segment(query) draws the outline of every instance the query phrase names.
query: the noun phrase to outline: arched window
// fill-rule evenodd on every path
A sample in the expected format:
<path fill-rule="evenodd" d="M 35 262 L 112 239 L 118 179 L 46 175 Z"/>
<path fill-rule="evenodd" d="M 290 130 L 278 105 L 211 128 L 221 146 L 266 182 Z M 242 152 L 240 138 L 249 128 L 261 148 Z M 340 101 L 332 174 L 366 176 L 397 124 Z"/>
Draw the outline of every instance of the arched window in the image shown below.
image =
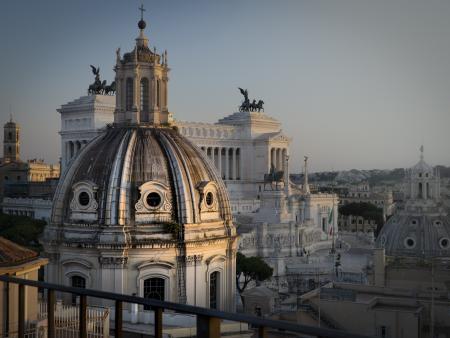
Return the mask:
<path fill-rule="evenodd" d="M 12 154 L 12 149 L 10 145 L 8 148 L 8 153 L 11 154 Z"/>
<path fill-rule="evenodd" d="M 210 308 L 213 309 L 218 309 L 219 303 L 219 279 L 220 273 L 217 271 L 210 273 L 210 286 L 209 290 L 210 298 Z"/>
<path fill-rule="evenodd" d="M 157 90 L 156 94 L 157 98 L 157 106 L 160 107 L 160 80 L 158 79 L 156 83 L 157 85 L 156 92 Z"/>
<path fill-rule="evenodd" d="M 140 84 L 140 110 L 144 112 L 148 112 L 149 110 L 149 83 L 147 78 L 142 78 Z"/>
<path fill-rule="evenodd" d="M 156 299 L 164 301 L 165 289 L 165 280 L 162 278 L 150 278 L 145 280 L 144 281 L 144 287 L 143 292 L 144 298 Z M 150 306 L 144 306 L 144 310 L 150 310 Z"/>
<path fill-rule="evenodd" d="M 8 132 L 8 140 L 12 140 L 12 133 L 10 132 Z"/>
<path fill-rule="evenodd" d="M 127 78 L 126 83 L 126 110 L 128 111 L 132 109 L 133 103 L 133 79 L 131 78 Z"/>
<path fill-rule="evenodd" d="M 71 286 L 73 287 L 82 288 L 86 288 L 86 279 L 83 277 L 76 275 L 71 277 Z M 76 294 L 72 294 L 72 303 L 75 304 L 76 304 L 77 296 Z"/>
<path fill-rule="evenodd" d="M 418 196 L 416 197 L 421 198 L 422 198 L 422 194 L 423 188 L 422 183 L 419 183 L 418 186 Z"/>

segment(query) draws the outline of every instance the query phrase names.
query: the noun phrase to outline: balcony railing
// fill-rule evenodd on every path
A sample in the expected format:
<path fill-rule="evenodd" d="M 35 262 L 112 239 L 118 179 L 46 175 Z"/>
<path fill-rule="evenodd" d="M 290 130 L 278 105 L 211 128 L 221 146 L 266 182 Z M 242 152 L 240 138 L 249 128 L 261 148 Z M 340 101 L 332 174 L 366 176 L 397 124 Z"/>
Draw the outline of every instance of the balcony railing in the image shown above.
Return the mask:
<path fill-rule="evenodd" d="M 362 335 L 354 334 L 344 331 L 296 324 L 289 322 L 269 319 L 243 314 L 233 313 L 164 301 L 95 290 L 78 288 L 12 277 L 5 275 L 0 275 L 1 282 L 18 284 L 18 325 L 17 336 L 21 338 L 26 336 L 25 305 L 25 287 L 35 287 L 47 290 L 47 298 L 48 338 L 57 338 L 55 327 L 55 292 L 69 293 L 79 296 L 79 321 L 78 326 L 80 338 L 88 338 L 87 315 L 87 297 L 110 300 L 115 302 L 114 337 L 123 338 L 122 318 L 123 312 L 123 303 L 137 304 L 151 307 L 154 312 L 154 332 L 148 332 L 157 338 L 163 338 L 163 310 L 170 310 L 178 313 L 196 315 L 196 336 L 201 338 L 208 337 L 221 337 L 220 324 L 222 320 L 246 323 L 255 328 L 257 337 L 268 337 L 272 335 L 280 336 L 288 333 L 299 334 L 323 338 L 369 338 Z"/>

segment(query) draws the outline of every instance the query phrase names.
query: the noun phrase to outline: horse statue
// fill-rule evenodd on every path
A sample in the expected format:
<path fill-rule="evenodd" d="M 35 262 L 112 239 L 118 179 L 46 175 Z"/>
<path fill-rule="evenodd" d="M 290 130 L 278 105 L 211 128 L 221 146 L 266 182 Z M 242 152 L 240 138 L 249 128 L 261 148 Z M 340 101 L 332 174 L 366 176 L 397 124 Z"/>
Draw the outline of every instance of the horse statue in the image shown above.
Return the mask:
<path fill-rule="evenodd" d="M 91 84 L 88 88 L 88 94 L 92 95 L 97 94 L 101 94 L 103 91 L 106 85 L 106 80 L 102 82 L 101 83 L 100 76 L 100 67 L 97 67 L 97 68 L 92 65 L 90 65 L 92 72 L 95 76 L 95 80 L 93 84 Z"/>
<path fill-rule="evenodd" d="M 116 91 L 116 82 L 114 81 L 109 85 L 104 86 L 103 93 L 104 91 L 104 95 L 113 95 Z"/>
<path fill-rule="evenodd" d="M 283 182 L 284 176 L 284 171 L 276 171 L 276 170 L 273 164 L 272 163 L 270 170 L 268 174 L 264 174 L 264 191 L 266 187 L 266 184 L 270 183 L 271 190 L 273 190 L 273 183 L 275 183 L 275 190 L 278 190 L 278 183 Z"/>
<path fill-rule="evenodd" d="M 256 108 L 258 112 L 261 112 L 261 109 L 264 113 L 264 107 L 263 109 L 264 102 L 263 100 L 259 100 L 257 104 L 256 103 Z"/>
<path fill-rule="evenodd" d="M 248 91 L 247 89 L 243 89 L 239 87 L 238 88 L 243 96 L 244 96 L 244 100 L 240 106 L 239 107 L 239 111 L 242 112 L 246 111 L 250 111 L 251 107 L 251 105 L 250 101 L 248 97 Z"/>
<path fill-rule="evenodd" d="M 259 99 L 258 103 L 254 98 L 252 102 L 250 102 L 248 95 L 248 91 L 249 90 L 238 87 L 240 91 L 240 93 L 244 96 L 244 100 L 239 107 L 239 111 L 242 112 L 250 112 L 250 111 L 254 112 L 258 111 L 259 112 L 264 111 L 263 104 L 264 106 L 264 101 Z"/>

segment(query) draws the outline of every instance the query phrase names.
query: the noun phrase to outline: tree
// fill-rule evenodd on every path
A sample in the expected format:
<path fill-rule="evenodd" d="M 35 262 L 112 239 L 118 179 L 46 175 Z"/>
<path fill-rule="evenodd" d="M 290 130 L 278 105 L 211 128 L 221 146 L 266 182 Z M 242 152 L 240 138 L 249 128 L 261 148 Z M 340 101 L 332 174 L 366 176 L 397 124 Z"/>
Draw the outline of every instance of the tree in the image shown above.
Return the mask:
<path fill-rule="evenodd" d="M 0 213 L 0 235 L 14 242 L 32 249 L 39 252 L 42 248 L 38 240 L 39 237 L 43 231 L 46 224 L 46 222 L 41 220 L 37 220 L 24 216 L 14 216 Z"/>
<path fill-rule="evenodd" d="M 273 270 L 262 258 L 258 257 L 247 257 L 241 253 L 237 252 L 236 269 L 236 283 L 237 289 L 242 298 L 242 293 L 246 288 L 251 281 L 260 282 L 266 280 L 272 276 Z M 244 279 L 242 286 L 241 287 L 240 280 L 242 275 Z"/>
<path fill-rule="evenodd" d="M 384 223 L 383 218 L 383 210 L 374 205 L 374 204 L 362 202 L 363 203 L 350 203 L 343 205 L 339 207 L 339 214 L 346 216 L 352 215 L 355 216 L 360 216 L 366 219 L 375 221 L 377 225 L 377 230 L 375 235 L 377 235 Z"/>

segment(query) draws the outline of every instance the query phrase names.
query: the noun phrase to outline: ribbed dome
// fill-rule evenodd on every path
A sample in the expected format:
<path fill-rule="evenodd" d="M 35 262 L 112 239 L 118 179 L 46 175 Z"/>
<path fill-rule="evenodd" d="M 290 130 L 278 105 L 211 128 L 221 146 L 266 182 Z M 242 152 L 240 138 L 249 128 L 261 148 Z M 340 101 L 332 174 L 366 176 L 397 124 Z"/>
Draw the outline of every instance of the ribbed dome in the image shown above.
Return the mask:
<path fill-rule="evenodd" d="M 376 243 L 377 247 L 381 248 L 385 248 L 387 256 L 402 256 L 422 258 L 443 257 L 450 257 L 450 219 L 440 199 L 440 181 L 438 172 L 430 165 L 423 160 L 423 154 L 420 161 L 406 172 L 404 187 L 405 198 L 405 202 L 388 221 L 383 227 L 378 236 Z"/>
<path fill-rule="evenodd" d="M 422 159 L 418 162 L 418 163 L 411 168 L 412 171 L 420 173 L 432 173 L 433 171 L 433 167 L 427 163 Z"/>
<path fill-rule="evenodd" d="M 437 208 L 431 208 L 428 211 L 414 212 L 410 210 L 403 210 L 399 211 L 392 217 L 388 221 L 383 227 L 376 241 L 376 246 L 380 248 L 384 247 L 386 251 L 386 255 L 393 256 L 401 256 L 422 258 L 441 257 L 450 257 L 450 220 L 447 214 L 441 211 Z"/>
<path fill-rule="evenodd" d="M 132 127 L 114 126 L 107 129 L 105 133 L 90 142 L 70 164 L 59 184 L 55 197 L 52 215 L 52 224 L 80 223 L 106 225 L 146 225 L 163 222 L 168 223 L 190 224 L 210 222 L 221 220 L 227 224 L 231 224 L 232 219 L 227 192 L 223 183 L 208 160 L 199 149 L 175 130 L 167 127 L 161 128 L 141 126 Z"/>

